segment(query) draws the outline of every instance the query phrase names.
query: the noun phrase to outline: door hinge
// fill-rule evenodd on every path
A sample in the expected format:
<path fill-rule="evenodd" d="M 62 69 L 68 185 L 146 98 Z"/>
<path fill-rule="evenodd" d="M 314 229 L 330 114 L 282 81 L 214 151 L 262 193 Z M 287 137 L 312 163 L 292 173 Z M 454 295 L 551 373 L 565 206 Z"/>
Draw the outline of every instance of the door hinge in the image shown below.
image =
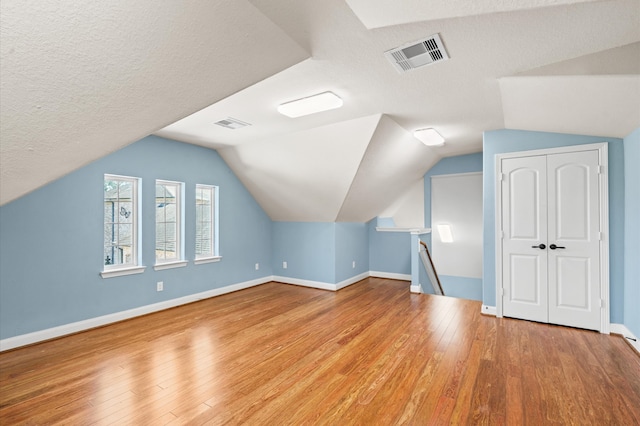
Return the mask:
<path fill-rule="evenodd" d="M 603 232 L 599 231 L 601 232 L 598 232 L 598 240 L 601 241 L 603 240 Z"/>
<path fill-rule="evenodd" d="M 500 295 L 501 297 L 504 296 L 504 288 L 500 288 Z"/>
<path fill-rule="evenodd" d="M 602 165 L 598 165 L 598 174 L 603 174 L 604 172 L 604 166 Z"/>
<path fill-rule="evenodd" d="M 603 308 L 605 307 L 605 301 L 602 299 L 600 299 L 600 307 Z"/>

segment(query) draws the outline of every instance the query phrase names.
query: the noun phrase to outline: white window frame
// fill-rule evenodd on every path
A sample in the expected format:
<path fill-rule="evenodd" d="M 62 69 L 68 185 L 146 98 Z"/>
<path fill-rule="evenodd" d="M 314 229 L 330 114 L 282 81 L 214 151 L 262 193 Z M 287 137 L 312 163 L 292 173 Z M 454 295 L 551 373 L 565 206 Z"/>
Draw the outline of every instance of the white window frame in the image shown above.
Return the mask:
<path fill-rule="evenodd" d="M 194 200 L 196 211 L 196 220 L 194 248 L 195 249 L 199 240 L 201 239 L 198 233 L 197 213 L 198 205 L 198 191 L 201 190 L 211 191 L 211 209 L 210 214 L 211 220 L 210 233 L 208 236 L 211 241 L 211 253 L 201 254 L 195 254 L 195 264 L 200 264 L 220 261 L 221 257 L 219 254 L 219 213 L 219 187 L 212 185 L 200 184 L 196 184 L 196 195 Z"/>
<path fill-rule="evenodd" d="M 156 179 L 154 189 L 154 213 L 156 217 L 154 225 L 157 235 L 157 226 L 158 222 L 157 217 L 157 186 L 160 185 L 174 187 L 175 191 L 176 216 L 175 220 L 176 226 L 175 247 L 176 245 L 176 257 L 169 259 L 159 259 L 157 256 L 157 249 L 156 245 L 158 236 L 155 234 L 154 243 L 155 263 L 154 270 L 159 270 L 183 267 L 189 263 L 185 260 L 184 251 L 184 183 L 173 181 Z"/>
<path fill-rule="evenodd" d="M 104 194 L 104 184 L 107 180 L 129 182 L 132 184 L 132 192 L 131 196 L 132 210 L 128 213 L 132 215 L 131 247 L 132 261 L 125 264 L 117 264 L 103 265 L 103 269 L 100 273 L 102 278 L 106 278 L 143 273 L 146 267 L 140 264 L 142 258 L 141 253 L 141 241 L 142 241 L 140 221 L 141 215 L 141 206 L 140 202 L 141 186 L 141 179 L 137 177 L 125 176 L 110 174 L 104 174 L 103 181 L 103 206 L 105 201 Z M 103 215 L 103 233 L 104 231 L 104 224 L 106 224 L 106 216 Z M 103 234 L 103 256 L 104 254 L 105 241 Z"/>

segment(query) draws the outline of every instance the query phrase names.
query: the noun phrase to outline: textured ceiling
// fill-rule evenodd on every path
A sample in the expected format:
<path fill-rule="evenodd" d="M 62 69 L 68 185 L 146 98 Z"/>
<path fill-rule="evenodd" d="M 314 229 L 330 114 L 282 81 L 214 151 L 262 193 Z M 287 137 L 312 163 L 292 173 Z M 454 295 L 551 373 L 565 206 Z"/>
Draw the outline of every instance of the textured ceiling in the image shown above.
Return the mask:
<path fill-rule="evenodd" d="M 462 0 L 407 0 L 400 2 L 392 0 L 345 0 L 365 26 L 369 29 L 409 23 L 442 19 L 530 9 L 591 1 L 595 0 L 483 0 L 468 1 Z"/>
<path fill-rule="evenodd" d="M 149 133 L 217 149 L 273 220 L 302 221 L 365 221 L 379 214 L 407 192 L 440 157 L 482 151 L 482 131 L 504 127 L 621 137 L 640 125 L 637 99 L 640 64 L 640 0 L 585 1 L 573 0 L 478 1 L 296 0 L 202 1 L 186 6 L 178 3 L 158 8 L 157 2 L 132 2 L 121 8 L 100 4 L 68 7 L 52 2 L 2 2 L 2 92 L 1 153 L 3 203 Z M 383 57 L 386 50 L 439 32 L 452 59 L 401 75 Z M 277 113 L 277 104 L 331 89 L 345 101 L 342 108 L 292 120 Z M 444 147 L 426 148 L 411 136 L 413 129 L 433 126 L 448 140 Z M 212 124 L 229 116 L 252 124 L 234 131 Z"/>
<path fill-rule="evenodd" d="M 179 2 L 133 1 L 125 2 L 78 2 L 2 0 L 0 10 L 0 199 L 3 204 L 124 146 L 200 109 L 307 58 L 308 54 L 251 4 L 242 0 L 183 3 Z M 248 57 L 260 66 L 247 66 Z"/>

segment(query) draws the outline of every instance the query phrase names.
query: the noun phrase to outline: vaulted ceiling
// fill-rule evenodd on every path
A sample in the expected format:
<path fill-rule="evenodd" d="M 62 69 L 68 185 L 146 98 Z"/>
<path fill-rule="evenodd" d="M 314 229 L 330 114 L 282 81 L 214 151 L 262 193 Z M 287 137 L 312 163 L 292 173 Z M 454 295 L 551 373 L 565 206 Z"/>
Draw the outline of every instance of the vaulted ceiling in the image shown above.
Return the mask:
<path fill-rule="evenodd" d="M 69 5 L 51 0 L 32 1 L 4 0 L 0 4 L 0 203 L 5 203 L 151 133 L 217 150 L 273 220 L 302 221 L 367 221 L 404 195 L 441 157 L 481 151 L 483 130 L 508 128 L 622 137 L 640 126 L 640 0 L 583 1 L 579 0 L 479 0 L 474 2 L 361 0 L 236 0 L 200 2 L 128 2 L 118 6 L 102 2 Z M 438 33 L 451 59 L 399 74 L 385 58 L 384 51 Z M 294 119 L 276 113 L 280 103 L 331 90 L 345 100 L 342 108 Z M 447 139 L 444 147 L 428 148 L 412 137 L 413 129 L 434 127 Z M 213 124 L 229 116 L 252 125 L 234 131 Z"/>

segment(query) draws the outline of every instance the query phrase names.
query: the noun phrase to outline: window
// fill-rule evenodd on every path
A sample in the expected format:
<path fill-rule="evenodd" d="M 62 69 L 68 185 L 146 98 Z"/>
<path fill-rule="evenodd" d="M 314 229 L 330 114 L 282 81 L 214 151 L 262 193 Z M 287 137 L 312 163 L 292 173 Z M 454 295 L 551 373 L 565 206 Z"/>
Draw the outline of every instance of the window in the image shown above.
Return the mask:
<path fill-rule="evenodd" d="M 155 207 L 156 220 L 155 251 L 156 261 L 155 270 L 184 266 L 188 263 L 184 260 L 184 253 L 182 241 L 183 231 L 183 205 L 182 200 L 183 184 L 179 182 L 156 180 Z"/>
<path fill-rule="evenodd" d="M 195 201 L 196 213 L 195 255 L 196 263 L 204 263 L 216 261 L 220 259 L 218 251 L 218 223 L 217 219 L 218 193 L 218 188 L 214 186 L 208 185 L 197 184 Z"/>
<path fill-rule="evenodd" d="M 104 175 L 104 233 L 103 270 L 101 274 L 103 278 L 143 272 L 145 268 L 139 266 L 139 212 L 138 196 L 140 183 L 140 178 L 111 175 Z"/>

